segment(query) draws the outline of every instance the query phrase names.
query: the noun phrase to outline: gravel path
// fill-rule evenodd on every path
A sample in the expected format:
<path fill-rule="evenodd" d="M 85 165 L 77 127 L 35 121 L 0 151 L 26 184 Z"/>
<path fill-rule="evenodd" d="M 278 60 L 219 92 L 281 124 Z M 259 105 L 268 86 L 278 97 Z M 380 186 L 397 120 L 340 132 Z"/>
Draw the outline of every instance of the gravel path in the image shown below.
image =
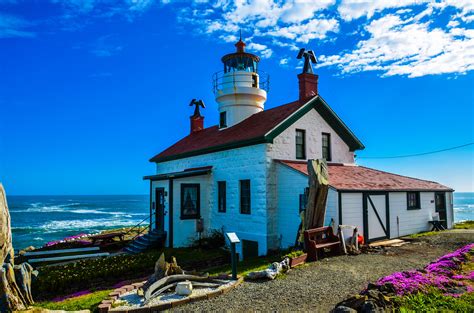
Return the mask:
<path fill-rule="evenodd" d="M 284 276 L 273 281 L 261 282 L 245 282 L 234 290 L 228 293 L 212 299 L 189 304 L 174 310 L 179 312 L 184 311 L 276 311 L 291 312 L 298 311 L 329 312 L 339 302 L 364 288 L 368 282 L 397 271 L 423 267 L 428 263 L 442 255 L 468 243 L 474 242 L 474 232 L 470 231 L 463 232 L 446 232 L 442 234 L 424 238 L 399 247 L 388 248 L 384 254 L 364 254 L 357 256 L 339 256 L 312 263 L 293 269 Z"/>

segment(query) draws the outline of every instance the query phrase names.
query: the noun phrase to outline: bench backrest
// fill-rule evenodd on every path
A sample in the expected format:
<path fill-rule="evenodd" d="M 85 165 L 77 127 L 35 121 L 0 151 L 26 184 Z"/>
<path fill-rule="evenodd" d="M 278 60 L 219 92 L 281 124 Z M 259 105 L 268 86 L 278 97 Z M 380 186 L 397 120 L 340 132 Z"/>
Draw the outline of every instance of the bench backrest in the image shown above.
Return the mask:
<path fill-rule="evenodd" d="M 325 227 L 321 227 L 304 231 L 304 236 L 306 241 L 314 241 L 319 242 L 334 241 L 339 239 L 334 235 L 332 227 L 326 226 Z"/>

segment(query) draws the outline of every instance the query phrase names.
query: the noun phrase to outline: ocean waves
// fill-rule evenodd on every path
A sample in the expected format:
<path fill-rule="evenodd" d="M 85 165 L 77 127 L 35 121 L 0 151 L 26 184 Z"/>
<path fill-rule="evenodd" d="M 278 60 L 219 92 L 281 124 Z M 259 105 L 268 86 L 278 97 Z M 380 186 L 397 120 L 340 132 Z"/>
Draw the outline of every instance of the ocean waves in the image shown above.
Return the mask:
<path fill-rule="evenodd" d="M 40 246 L 50 241 L 58 240 L 81 233 L 94 233 L 108 229 L 134 226 L 149 215 L 149 196 L 10 196 L 8 200 L 11 216 L 13 244 L 17 250 L 31 245 Z"/>

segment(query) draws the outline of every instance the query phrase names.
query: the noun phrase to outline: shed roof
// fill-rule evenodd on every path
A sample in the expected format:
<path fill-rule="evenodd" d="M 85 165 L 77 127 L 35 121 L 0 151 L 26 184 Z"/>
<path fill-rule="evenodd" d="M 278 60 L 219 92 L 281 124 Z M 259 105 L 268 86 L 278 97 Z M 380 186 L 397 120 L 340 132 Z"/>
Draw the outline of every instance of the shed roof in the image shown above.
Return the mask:
<path fill-rule="evenodd" d="M 454 190 L 436 182 L 409 177 L 360 166 L 330 163 L 328 164 L 329 178 L 329 185 L 340 191 L 452 191 Z M 307 162 L 302 161 L 278 160 L 276 161 L 287 166 L 305 175 L 308 175 L 307 166 Z"/>
<path fill-rule="evenodd" d="M 320 96 L 315 96 L 307 102 L 303 104 L 296 101 L 257 113 L 237 124 L 231 127 L 224 129 L 219 129 L 218 126 L 212 126 L 191 134 L 185 137 L 152 158 L 151 157 L 150 162 L 161 162 L 214 152 L 242 147 L 262 143 L 272 143 L 274 138 L 309 111 L 314 108 L 343 140 L 349 147 L 351 151 L 359 150 L 365 148 L 359 140 Z"/>

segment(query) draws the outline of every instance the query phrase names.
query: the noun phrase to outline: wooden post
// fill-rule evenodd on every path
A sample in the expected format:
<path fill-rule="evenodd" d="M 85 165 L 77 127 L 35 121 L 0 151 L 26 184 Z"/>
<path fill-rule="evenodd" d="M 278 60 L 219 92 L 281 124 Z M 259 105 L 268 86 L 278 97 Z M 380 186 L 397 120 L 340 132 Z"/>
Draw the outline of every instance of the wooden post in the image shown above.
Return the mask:
<path fill-rule="evenodd" d="M 318 228 L 324 226 L 324 221 L 328 191 L 328 172 L 326 162 L 323 158 L 323 160 L 308 160 L 309 189 L 308 202 L 306 210 L 305 223 L 304 229 Z"/>

